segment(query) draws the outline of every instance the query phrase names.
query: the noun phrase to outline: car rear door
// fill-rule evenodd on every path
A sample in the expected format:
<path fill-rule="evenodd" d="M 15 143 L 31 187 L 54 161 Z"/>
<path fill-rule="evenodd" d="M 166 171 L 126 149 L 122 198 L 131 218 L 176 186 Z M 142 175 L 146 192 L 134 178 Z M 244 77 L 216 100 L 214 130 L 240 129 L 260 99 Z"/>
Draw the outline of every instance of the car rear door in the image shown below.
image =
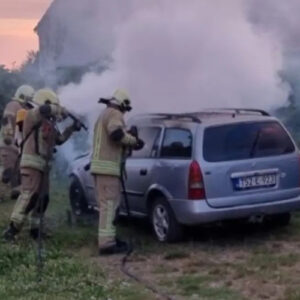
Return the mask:
<path fill-rule="evenodd" d="M 180 123 L 178 124 L 173 124 L 169 125 L 165 128 L 161 145 L 161 148 L 154 172 L 154 176 L 159 185 L 164 188 L 164 192 L 167 193 L 169 198 L 178 199 L 186 199 L 188 195 L 187 191 L 188 187 L 188 183 L 189 169 L 192 158 L 193 146 L 195 129 L 187 127 Z"/>
<path fill-rule="evenodd" d="M 202 165 L 204 176 L 204 181 L 207 200 L 208 204 L 213 207 L 226 207 L 240 205 L 246 205 L 264 202 L 269 202 L 288 199 L 298 196 L 300 192 L 299 185 L 300 180 L 299 167 L 299 155 L 294 143 L 287 132 L 278 121 L 272 120 L 273 121 L 244 122 L 219 126 L 212 126 L 205 129 L 203 140 L 203 161 Z"/>
<path fill-rule="evenodd" d="M 158 126 L 149 126 L 145 127 L 138 127 L 139 137 L 146 143 L 143 149 L 139 151 L 133 151 L 132 155 L 127 159 L 126 168 L 127 177 L 126 182 L 126 188 L 129 199 L 130 205 L 130 210 L 141 213 L 146 213 L 146 206 L 145 195 L 150 185 L 153 181 L 153 170 L 155 163 L 155 159 L 157 155 L 158 148 L 158 144 L 160 139 L 162 129 Z"/>

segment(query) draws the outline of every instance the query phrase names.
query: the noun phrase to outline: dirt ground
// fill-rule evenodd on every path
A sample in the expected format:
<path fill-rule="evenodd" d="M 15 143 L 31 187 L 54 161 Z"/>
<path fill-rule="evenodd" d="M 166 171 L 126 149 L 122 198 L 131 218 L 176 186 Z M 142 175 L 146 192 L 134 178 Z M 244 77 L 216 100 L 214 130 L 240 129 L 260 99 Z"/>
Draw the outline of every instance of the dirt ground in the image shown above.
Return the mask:
<path fill-rule="evenodd" d="M 149 226 L 145 223 L 139 221 L 128 228 L 120 228 L 124 238 L 130 235 L 135 241 L 135 250 L 128 263 L 128 269 L 134 274 L 140 277 L 145 283 L 149 283 L 173 299 L 270 299 L 275 300 L 300 299 L 300 215 L 295 215 L 290 226 L 284 228 L 261 225 L 248 225 L 233 223 L 229 225 L 190 229 L 187 233 L 186 240 L 179 244 L 167 245 L 161 245 L 153 240 Z M 100 266 L 113 278 L 120 278 L 124 280 L 129 279 L 120 272 L 120 257 L 101 258 L 93 257 L 92 262 Z M 92 256 L 96 249 L 88 248 L 83 255 Z M 153 299 L 161 299 L 153 294 Z"/>

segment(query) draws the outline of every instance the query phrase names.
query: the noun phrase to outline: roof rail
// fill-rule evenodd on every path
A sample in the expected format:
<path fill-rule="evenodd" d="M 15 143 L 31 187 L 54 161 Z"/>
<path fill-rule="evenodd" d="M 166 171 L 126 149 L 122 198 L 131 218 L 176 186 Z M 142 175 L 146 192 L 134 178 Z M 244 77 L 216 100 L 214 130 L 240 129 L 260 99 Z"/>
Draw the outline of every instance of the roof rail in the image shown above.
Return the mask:
<path fill-rule="evenodd" d="M 248 113 L 258 113 L 264 116 L 270 116 L 270 114 L 264 110 L 259 109 L 243 108 L 221 108 L 217 109 L 213 109 L 214 112 L 214 110 L 219 111 L 224 111 L 228 112 L 232 111 L 232 112 L 237 114 Z"/>
<path fill-rule="evenodd" d="M 190 112 L 185 114 L 185 115 L 194 116 L 198 116 L 200 119 L 201 115 L 206 115 L 221 114 L 219 115 L 226 114 L 230 114 L 234 117 L 237 115 L 242 114 L 253 113 L 260 114 L 264 116 L 270 116 L 270 114 L 263 110 L 257 109 L 237 108 L 214 108 L 210 109 L 205 109 L 201 111 L 195 112 Z"/>
<path fill-rule="evenodd" d="M 201 122 L 200 118 L 194 115 L 186 114 L 180 114 L 162 113 L 150 113 L 148 114 L 143 114 L 133 117 L 134 118 L 146 118 L 144 117 L 153 118 L 159 118 L 165 120 L 179 120 L 188 119 L 196 123 L 201 123 Z"/>

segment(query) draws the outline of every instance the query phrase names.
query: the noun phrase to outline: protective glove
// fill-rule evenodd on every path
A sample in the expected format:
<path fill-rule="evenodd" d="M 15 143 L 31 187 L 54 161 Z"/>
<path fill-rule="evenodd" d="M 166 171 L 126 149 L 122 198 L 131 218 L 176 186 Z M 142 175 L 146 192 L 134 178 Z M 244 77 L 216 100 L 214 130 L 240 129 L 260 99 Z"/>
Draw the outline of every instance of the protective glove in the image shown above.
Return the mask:
<path fill-rule="evenodd" d="M 64 120 L 68 117 L 69 113 L 67 109 L 66 108 L 62 106 L 58 106 L 58 115 L 62 118 L 60 119 Z"/>
<path fill-rule="evenodd" d="M 128 133 L 137 138 L 138 138 L 138 130 L 136 126 L 132 126 L 128 132 Z"/>
<path fill-rule="evenodd" d="M 144 146 L 145 145 L 144 141 L 138 138 L 137 140 L 137 144 L 135 145 L 134 150 L 139 151 L 137 150 L 141 150 Z"/>
<path fill-rule="evenodd" d="M 74 121 L 73 123 L 73 127 L 74 131 L 80 131 L 82 127 L 81 123 L 77 121 Z"/>

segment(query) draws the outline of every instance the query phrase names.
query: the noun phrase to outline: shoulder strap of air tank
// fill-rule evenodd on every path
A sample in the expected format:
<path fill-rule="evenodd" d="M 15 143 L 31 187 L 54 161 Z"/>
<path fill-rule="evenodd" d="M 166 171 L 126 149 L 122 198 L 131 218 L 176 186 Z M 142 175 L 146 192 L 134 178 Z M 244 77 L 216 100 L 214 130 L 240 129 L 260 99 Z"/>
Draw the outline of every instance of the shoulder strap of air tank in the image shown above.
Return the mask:
<path fill-rule="evenodd" d="M 38 139 L 38 133 L 40 126 L 41 128 L 42 122 L 40 121 L 31 128 L 30 132 L 29 132 L 21 143 L 20 146 L 20 150 L 21 148 L 20 154 L 22 154 L 23 150 L 23 148 L 25 144 L 31 135 L 31 134 L 35 133 L 35 139 Z M 37 153 L 38 154 L 39 154 L 39 149 L 37 149 L 37 146 L 36 147 Z M 38 142 L 38 141 L 35 141 L 36 145 L 39 143 Z"/>

